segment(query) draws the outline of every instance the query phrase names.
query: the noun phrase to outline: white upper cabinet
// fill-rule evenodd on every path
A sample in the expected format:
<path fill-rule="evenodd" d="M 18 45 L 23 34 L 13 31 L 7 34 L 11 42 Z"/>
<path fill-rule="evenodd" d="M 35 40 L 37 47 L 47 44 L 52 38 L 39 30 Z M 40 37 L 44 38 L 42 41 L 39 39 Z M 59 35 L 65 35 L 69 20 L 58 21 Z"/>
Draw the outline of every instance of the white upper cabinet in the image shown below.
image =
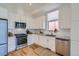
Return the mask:
<path fill-rule="evenodd" d="M 29 27 L 32 29 L 45 29 L 45 16 L 40 16 L 36 17 L 32 19 L 31 18 L 30 25 Z"/>
<path fill-rule="evenodd" d="M 69 4 L 64 4 L 60 7 L 59 12 L 59 23 L 60 29 L 70 29 L 71 25 L 71 15 L 72 17 L 71 9 L 71 5 Z"/>
<path fill-rule="evenodd" d="M 8 29 L 13 29 L 14 27 L 14 25 L 12 17 L 13 16 L 10 12 L 9 14 L 8 21 Z"/>
<path fill-rule="evenodd" d="M 16 14 L 9 12 L 8 21 L 8 28 L 10 29 L 14 29 L 15 27 L 15 20 L 18 20 L 16 18 Z"/>
<path fill-rule="evenodd" d="M 8 28 L 11 29 L 15 29 L 15 22 L 22 22 L 26 23 L 26 19 L 25 16 L 20 16 L 19 14 L 11 12 L 9 12 L 8 19 L 9 20 L 8 23 Z"/>
<path fill-rule="evenodd" d="M 38 27 L 36 28 L 45 29 L 45 16 L 41 16 L 36 19 L 37 21 L 37 25 Z"/>
<path fill-rule="evenodd" d="M 8 19 L 8 10 L 4 8 L 1 8 L 0 6 L 0 18 L 3 18 Z"/>

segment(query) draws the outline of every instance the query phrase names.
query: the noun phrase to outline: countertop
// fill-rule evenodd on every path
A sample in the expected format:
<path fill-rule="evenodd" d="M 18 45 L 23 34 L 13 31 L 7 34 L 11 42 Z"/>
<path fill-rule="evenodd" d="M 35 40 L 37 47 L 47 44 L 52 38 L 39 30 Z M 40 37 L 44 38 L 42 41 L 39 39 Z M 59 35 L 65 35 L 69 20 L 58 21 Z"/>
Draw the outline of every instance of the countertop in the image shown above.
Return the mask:
<path fill-rule="evenodd" d="M 70 36 L 59 36 L 46 34 L 34 34 L 36 35 L 47 36 L 51 37 L 55 37 L 57 40 L 57 38 L 63 40 L 70 40 Z M 28 35 L 29 35 L 29 34 L 28 33 Z M 32 35 L 32 34 L 31 33 L 31 35 Z"/>
<path fill-rule="evenodd" d="M 67 40 L 69 41 L 70 40 L 70 36 L 56 36 L 56 39 Z"/>
<path fill-rule="evenodd" d="M 38 35 L 45 36 L 56 37 L 56 35 L 52 35 L 44 34 L 36 34 L 34 35 Z M 28 35 L 29 35 L 29 34 L 28 33 Z M 32 34 L 31 33 L 31 35 L 32 35 Z"/>

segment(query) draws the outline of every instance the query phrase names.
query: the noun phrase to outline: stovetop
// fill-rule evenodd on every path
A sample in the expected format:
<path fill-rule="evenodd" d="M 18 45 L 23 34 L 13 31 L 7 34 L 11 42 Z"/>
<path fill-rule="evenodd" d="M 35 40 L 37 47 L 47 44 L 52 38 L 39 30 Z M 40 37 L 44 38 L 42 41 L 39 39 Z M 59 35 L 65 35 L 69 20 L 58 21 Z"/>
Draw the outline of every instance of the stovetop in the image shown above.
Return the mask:
<path fill-rule="evenodd" d="M 16 37 L 26 37 L 28 35 L 24 34 L 15 34 Z"/>

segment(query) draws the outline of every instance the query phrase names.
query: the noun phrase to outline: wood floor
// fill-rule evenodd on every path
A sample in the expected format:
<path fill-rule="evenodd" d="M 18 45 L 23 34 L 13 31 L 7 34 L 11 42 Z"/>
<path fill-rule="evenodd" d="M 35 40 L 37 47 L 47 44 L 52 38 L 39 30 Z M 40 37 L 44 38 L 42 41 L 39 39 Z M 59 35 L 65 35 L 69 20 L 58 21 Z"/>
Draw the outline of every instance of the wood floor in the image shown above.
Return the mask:
<path fill-rule="evenodd" d="M 58 55 L 51 51 L 36 44 L 33 44 L 31 45 L 21 49 L 19 49 L 15 51 L 9 53 L 8 56 L 58 56 Z"/>

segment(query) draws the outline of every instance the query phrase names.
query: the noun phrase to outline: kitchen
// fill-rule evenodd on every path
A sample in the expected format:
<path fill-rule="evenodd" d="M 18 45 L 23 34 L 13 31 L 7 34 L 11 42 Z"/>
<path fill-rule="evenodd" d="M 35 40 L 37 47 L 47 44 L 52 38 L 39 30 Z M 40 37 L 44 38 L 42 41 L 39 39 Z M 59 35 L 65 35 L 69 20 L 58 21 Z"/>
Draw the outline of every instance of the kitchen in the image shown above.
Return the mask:
<path fill-rule="evenodd" d="M 34 44 L 36 46 L 41 46 L 41 48 L 46 49 L 47 52 L 49 50 L 50 53 L 46 53 L 42 54 L 43 52 L 40 53 L 39 51 L 40 51 L 39 49 L 37 53 L 36 51 L 34 55 L 38 54 L 36 55 L 45 56 L 51 55 L 54 56 L 58 55 L 56 56 L 62 56 L 60 55 L 64 56 L 79 55 L 78 53 L 73 50 L 77 49 L 76 44 L 77 46 L 76 42 L 71 38 L 73 37 L 75 38 L 73 34 L 71 34 L 74 30 L 72 26 L 70 26 L 74 24 L 71 22 L 74 22 L 74 18 L 77 17 L 75 10 L 77 10 L 76 8 L 76 4 L 70 4 L 66 3 L 62 4 L 56 3 L 43 3 L 39 4 L 41 3 L 34 4 L 34 2 L 31 6 L 29 3 L 23 4 L 25 3 L 21 3 L 17 4 L 19 3 L 12 4 L 4 3 L 5 4 L 0 4 L 0 18 L 5 19 L 9 20 L 8 21 L 8 36 L 7 34 L 8 38 L 8 46 L 9 47 L 5 48 L 9 50 L 7 51 L 6 54 L 4 53 L 3 52 L 5 52 L 5 50 L 2 52 L 1 52 L 2 48 L 0 51 L 0 52 L 3 53 L 3 54 L 1 54 L 0 55 L 10 55 L 13 56 L 11 55 L 15 52 L 13 51 L 19 51 L 17 50 L 22 49 L 29 46 L 29 47 Z M 54 23 L 52 27 L 51 26 L 52 20 Z M 52 51 L 53 53 L 53 54 L 51 53 Z M 75 16 L 74 14 L 75 12 Z M 77 19 L 76 21 L 78 21 Z M 73 43 L 75 44 L 72 44 Z"/>

